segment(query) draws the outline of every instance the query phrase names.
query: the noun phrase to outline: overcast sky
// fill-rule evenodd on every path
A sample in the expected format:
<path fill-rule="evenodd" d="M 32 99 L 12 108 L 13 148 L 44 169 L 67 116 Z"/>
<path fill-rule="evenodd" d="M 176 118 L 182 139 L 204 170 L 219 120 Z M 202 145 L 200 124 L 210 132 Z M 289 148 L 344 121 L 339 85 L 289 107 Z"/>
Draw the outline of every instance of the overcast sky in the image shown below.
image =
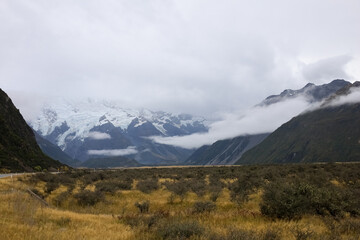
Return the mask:
<path fill-rule="evenodd" d="M 105 98 L 120 101 L 127 107 L 138 107 L 175 112 L 185 112 L 209 117 L 218 112 L 233 113 L 254 105 L 269 95 L 276 94 L 287 88 L 299 89 L 309 81 L 319 85 L 339 77 L 351 81 L 360 80 L 360 0 L 259 0 L 255 1 L 229 0 L 225 1 L 203 0 L 108 0 L 61 0 L 57 1 L 39 0 L 0 0 L 0 87 L 10 94 L 22 112 L 50 96 Z"/>

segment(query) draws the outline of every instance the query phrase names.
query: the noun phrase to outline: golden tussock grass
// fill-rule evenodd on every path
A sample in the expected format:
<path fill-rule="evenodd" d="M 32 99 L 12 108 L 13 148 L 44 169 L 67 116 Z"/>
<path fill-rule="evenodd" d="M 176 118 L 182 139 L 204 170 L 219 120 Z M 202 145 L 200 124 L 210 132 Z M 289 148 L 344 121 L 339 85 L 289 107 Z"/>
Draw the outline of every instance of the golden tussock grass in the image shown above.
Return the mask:
<path fill-rule="evenodd" d="M 160 189 L 147 194 L 134 189 L 135 183 L 132 190 L 121 190 L 112 195 L 106 193 L 106 199 L 93 206 L 82 207 L 78 205 L 73 197 L 68 197 L 61 206 L 55 207 L 54 203 L 56 196 L 66 191 L 67 187 L 61 186 L 44 199 L 53 207 L 44 207 L 26 192 L 27 187 L 37 188 L 41 193 L 45 183 L 39 183 L 35 186 L 29 186 L 23 181 L 19 181 L 15 179 L 5 178 L 0 180 L 0 239 L 62 239 L 66 240 L 77 239 L 158 239 L 147 221 L 155 216 L 162 216 L 157 220 L 161 225 L 177 219 L 197 222 L 207 230 L 205 235 L 196 236 L 190 239 L 211 239 L 207 234 L 211 233 L 225 236 L 230 229 L 242 229 L 260 234 L 270 230 L 278 233 L 281 239 L 296 240 L 295 231 L 312 232 L 312 237 L 306 239 L 323 239 L 319 236 L 329 236 L 328 230 L 321 217 L 307 216 L 298 221 L 287 221 L 279 220 L 273 221 L 261 215 L 259 204 L 262 196 L 262 191 L 251 194 L 248 201 L 239 206 L 230 200 L 230 192 L 226 187 L 222 190 L 216 202 L 216 209 L 210 212 L 200 213 L 193 213 L 193 204 L 198 201 L 210 201 L 210 196 L 209 192 L 200 198 L 194 193 L 188 192 L 182 202 L 178 196 L 171 204 L 169 200 L 171 194 L 163 185 Z M 150 213 L 140 214 L 134 203 L 148 200 L 150 204 Z M 86 188 L 94 191 L 94 184 Z M 73 192 L 78 192 L 80 187 L 76 186 Z M 350 236 L 342 235 L 343 240 Z M 164 182 L 165 178 L 158 181 Z M 229 179 L 228 183 L 234 181 Z"/>
<path fill-rule="evenodd" d="M 40 206 L 42 205 L 23 190 L 27 187 L 18 182 L 13 182 L 8 178 L 0 179 L 0 239 L 63 239 L 130 239 L 134 239 L 134 233 L 129 227 L 119 223 L 115 218 L 110 215 L 100 214 L 91 214 L 79 213 Z"/>

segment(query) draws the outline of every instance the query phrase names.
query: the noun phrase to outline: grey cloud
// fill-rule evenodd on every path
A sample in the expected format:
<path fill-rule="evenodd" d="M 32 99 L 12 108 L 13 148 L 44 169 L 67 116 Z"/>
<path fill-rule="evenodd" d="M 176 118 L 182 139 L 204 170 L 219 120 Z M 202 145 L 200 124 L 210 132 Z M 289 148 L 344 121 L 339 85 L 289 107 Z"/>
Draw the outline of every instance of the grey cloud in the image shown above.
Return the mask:
<path fill-rule="evenodd" d="M 208 133 L 199 133 L 185 136 L 165 137 L 155 136 L 150 138 L 154 141 L 159 143 L 182 147 L 191 149 L 211 144 L 218 140 L 231 138 L 242 135 L 264 133 L 273 131 L 284 123 L 305 110 L 309 107 L 309 103 L 302 97 L 298 97 L 287 101 L 281 102 L 264 107 L 256 107 L 249 109 L 242 114 L 240 113 L 232 113 L 224 115 L 222 119 L 211 124 Z"/>
<path fill-rule="evenodd" d="M 300 88 L 306 81 L 317 82 L 310 77 L 333 76 L 327 68 L 319 67 L 313 70 L 307 70 L 307 79 L 301 73 L 301 61 L 303 57 L 313 62 L 333 56 L 350 53 L 354 58 L 348 64 L 355 66 L 359 63 L 360 49 L 360 33 L 356 30 L 360 21 L 359 1 L 297 0 L 291 2 L 283 0 L 250 2 L 233 0 L 222 2 L 211 0 L 181 1 L 120 1 L 110 0 L 105 3 L 96 1 L 39 1 L 3 0 L 0 4 L 0 86 L 6 91 L 28 92 L 39 95 L 70 97 L 76 96 L 115 99 L 121 101 L 128 107 L 137 107 L 210 116 L 217 112 L 234 112 L 255 104 L 267 96 L 281 91 L 286 88 Z M 359 72 L 348 72 L 343 70 L 345 74 L 360 78 Z M 22 109 L 28 106 L 18 106 Z"/>
<path fill-rule="evenodd" d="M 330 79 L 350 79 L 349 75 L 345 71 L 345 67 L 352 59 L 352 57 L 347 55 L 341 55 L 343 56 L 338 56 L 319 60 L 319 61 L 309 64 L 305 65 L 303 69 L 303 73 L 305 77 L 309 81 L 313 81 L 315 80 L 319 82 L 326 82 Z"/>
<path fill-rule="evenodd" d="M 112 149 L 94 150 L 88 150 L 88 154 L 91 155 L 111 156 L 123 156 L 127 155 L 136 154 L 138 151 L 134 148 L 136 147 L 129 147 L 125 149 Z"/>
<path fill-rule="evenodd" d="M 330 105 L 333 106 L 337 106 L 345 104 L 350 104 L 359 103 L 360 101 L 360 87 L 356 87 L 358 88 L 351 88 L 349 94 L 344 96 L 341 96 L 337 98 L 333 101 L 332 101 Z"/>
<path fill-rule="evenodd" d="M 88 138 L 96 140 L 100 140 L 111 139 L 111 136 L 109 134 L 95 131 L 91 131 L 90 133 L 89 131 Z"/>

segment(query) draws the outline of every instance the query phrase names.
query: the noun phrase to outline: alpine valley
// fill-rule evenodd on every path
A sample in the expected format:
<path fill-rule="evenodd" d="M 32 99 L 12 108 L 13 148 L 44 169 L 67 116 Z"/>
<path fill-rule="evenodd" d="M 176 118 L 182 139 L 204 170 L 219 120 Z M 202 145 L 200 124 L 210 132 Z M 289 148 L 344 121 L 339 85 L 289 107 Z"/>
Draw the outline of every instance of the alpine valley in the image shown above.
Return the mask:
<path fill-rule="evenodd" d="M 210 145 L 193 150 L 157 143 L 151 140 L 151 136 L 181 136 L 208 131 L 207 124 L 204 118 L 184 114 L 176 115 L 160 111 L 156 112 L 145 109 L 140 110 L 124 108 L 115 102 L 89 100 L 75 101 L 60 99 L 43 106 L 41 113 L 35 119 L 31 119 L 27 122 L 35 131 L 38 143 L 44 152 L 53 158 L 73 166 L 95 167 L 101 161 L 101 167 L 106 167 L 106 162 L 110 162 L 111 167 L 150 165 L 224 165 L 233 164 L 241 158 L 244 153 L 261 143 L 270 133 L 240 136 L 230 139 L 220 140 Z M 304 98 L 308 103 L 319 103 L 351 83 L 344 80 L 335 80 L 327 84 L 317 85 L 310 83 L 298 90 L 287 89 L 278 95 L 273 95 L 268 97 L 255 107 L 263 107 L 300 97 Z M 135 159 L 134 163 L 122 165 L 126 159 Z M 61 155 L 60 148 L 65 153 Z"/>

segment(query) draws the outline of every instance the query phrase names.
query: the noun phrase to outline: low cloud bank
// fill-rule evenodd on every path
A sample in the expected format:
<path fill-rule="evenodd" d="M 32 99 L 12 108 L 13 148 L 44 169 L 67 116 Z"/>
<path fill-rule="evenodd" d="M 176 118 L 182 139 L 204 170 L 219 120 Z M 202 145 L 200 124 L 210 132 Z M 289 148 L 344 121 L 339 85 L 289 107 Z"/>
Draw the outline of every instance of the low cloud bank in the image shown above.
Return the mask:
<path fill-rule="evenodd" d="M 176 146 L 189 149 L 198 148 L 204 145 L 209 145 L 218 140 L 227 139 L 243 135 L 252 134 L 256 134 L 272 132 L 293 117 L 305 112 L 317 110 L 323 105 L 320 103 L 311 104 L 303 97 L 301 96 L 294 99 L 284 101 L 269 105 L 270 106 L 257 106 L 247 110 L 243 114 L 237 113 L 224 115 L 222 119 L 211 124 L 210 124 L 208 133 L 200 133 L 184 136 L 165 137 L 157 136 L 149 137 L 154 141 L 158 143 Z M 350 89 L 350 94 L 336 98 L 330 104 L 323 106 L 337 106 L 345 104 L 352 104 L 360 102 L 360 87 Z"/>
<path fill-rule="evenodd" d="M 202 146 L 211 144 L 218 140 L 227 139 L 243 135 L 264 133 L 273 131 L 284 123 L 305 110 L 310 106 L 306 99 L 302 97 L 297 98 L 277 103 L 267 106 L 259 106 L 249 109 L 242 114 L 239 113 L 227 114 L 223 116 L 222 120 L 210 124 L 208 133 L 200 133 L 184 136 L 167 137 L 155 136 L 149 138 L 158 143 L 176 146 L 189 149 L 201 147 Z"/>
<path fill-rule="evenodd" d="M 329 104 L 331 105 L 329 106 L 338 106 L 346 104 L 350 104 L 359 103 L 360 101 L 360 87 L 354 87 L 350 89 L 350 93 L 348 95 L 344 95 L 337 98 Z"/>
<path fill-rule="evenodd" d="M 128 155 L 135 154 L 138 152 L 134 146 L 131 146 L 125 149 L 112 149 L 94 150 L 88 150 L 88 154 L 91 155 L 111 156 L 123 156 Z"/>
<path fill-rule="evenodd" d="M 103 133 L 95 131 L 91 131 L 90 133 L 89 131 L 88 138 L 96 140 L 100 140 L 111 139 L 111 136 L 109 134 L 105 133 Z"/>

